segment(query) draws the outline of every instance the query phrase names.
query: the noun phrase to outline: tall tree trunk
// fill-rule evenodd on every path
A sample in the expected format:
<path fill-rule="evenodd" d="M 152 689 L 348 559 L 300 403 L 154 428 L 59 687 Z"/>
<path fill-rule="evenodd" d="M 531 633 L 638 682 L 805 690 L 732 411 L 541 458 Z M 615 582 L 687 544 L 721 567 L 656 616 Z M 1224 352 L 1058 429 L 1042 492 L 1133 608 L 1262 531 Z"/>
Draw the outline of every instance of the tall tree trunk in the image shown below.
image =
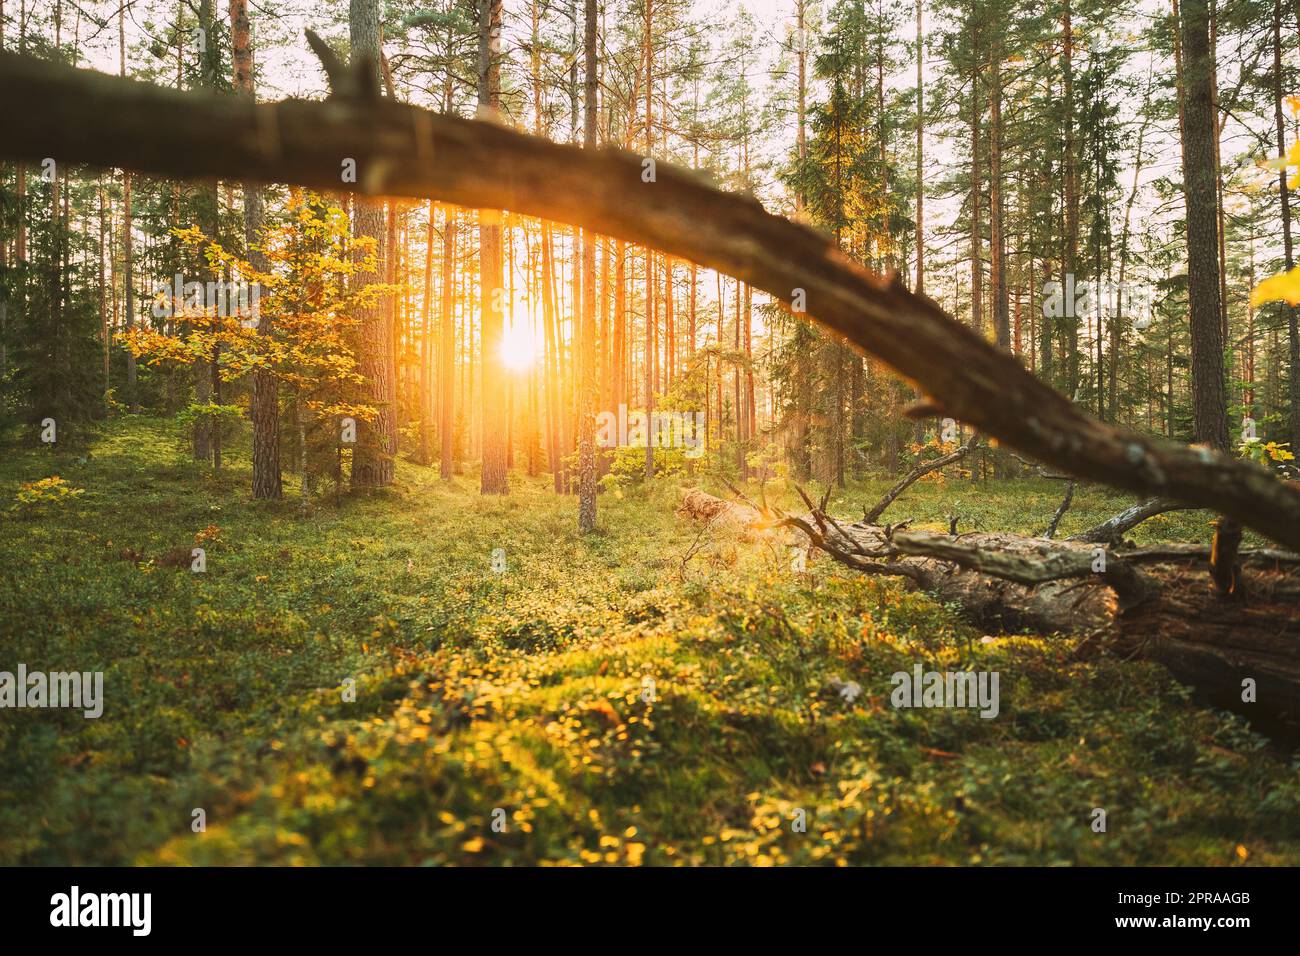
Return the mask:
<path fill-rule="evenodd" d="M 917 295 L 924 295 L 925 252 L 924 239 L 924 181 L 923 168 L 924 146 L 924 76 L 923 72 L 924 46 L 922 22 L 923 0 L 916 0 L 916 71 L 917 81 L 916 104 L 916 195 L 915 230 L 916 266 L 915 291 Z M 802 88 L 803 80 L 801 71 L 801 129 L 802 133 Z"/>
<path fill-rule="evenodd" d="M 279 445 L 279 416 L 278 383 L 269 370 L 259 369 L 254 372 L 251 414 L 253 423 L 253 497 L 259 499 L 278 499 L 282 497 L 282 481 Z M 237 95 L 255 98 L 255 80 L 251 33 L 246 0 L 229 0 L 232 45 L 233 86 Z M 268 265 L 264 253 L 257 247 L 264 221 L 264 199 L 262 189 L 255 184 L 245 183 L 243 189 L 245 240 L 250 264 L 258 271 L 265 271 Z M 272 318 L 269 313 L 258 310 L 258 335 L 272 335 Z"/>
<path fill-rule="evenodd" d="M 1042 312 L 1038 338 L 1038 356 L 1037 367 L 1042 380 L 1049 385 L 1056 385 L 1056 374 L 1054 364 L 1053 340 L 1056 320 L 1046 314 L 1045 308 Z M 1040 175 L 1039 180 L 1040 188 L 1046 190 L 1053 176 L 1053 165 L 1050 157 L 1045 157 L 1043 162 L 1039 165 Z M 1057 263 L 1044 259 L 1041 276 L 1045 277 L 1052 274 L 1052 269 Z M 1044 79 L 1044 89 L 1046 96 L 1050 99 L 1053 93 L 1050 77 Z M 1036 322 L 1038 318 L 1038 310 L 1031 310 L 1031 320 Z"/>
<path fill-rule="evenodd" d="M 742 480 L 746 478 L 745 465 L 745 430 L 746 418 L 744 412 L 741 384 L 742 375 L 739 360 L 733 363 L 733 413 L 735 421 L 735 432 L 737 471 Z M 742 282 L 737 278 L 735 284 L 735 303 L 733 329 L 733 353 L 738 359 L 742 352 Z"/>
<path fill-rule="evenodd" d="M 564 493 L 567 488 L 566 466 L 563 460 L 560 387 L 559 324 L 555 290 L 552 233 L 550 223 L 542 223 L 542 293 L 545 372 L 545 399 L 547 415 L 547 442 L 548 460 L 552 473 L 555 492 Z"/>
<path fill-rule="evenodd" d="M 980 78 L 980 72 L 977 66 L 971 73 L 971 103 L 969 120 L 971 137 L 970 195 L 971 213 L 970 252 L 971 282 L 971 326 L 978 333 L 983 333 L 983 277 L 982 254 L 982 215 L 981 184 L 983 173 L 981 165 L 981 108 L 978 90 Z"/>
<path fill-rule="evenodd" d="M 1120 311 L 1112 321 L 1112 357 L 1108 387 L 1109 396 L 1108 400 L 1110 421 L 1118 421 L 1118 396 L 1117 377 L 1118 359 L 1123 341 L 1124 309 L 1128 302 L 1127 286 L 1132 212 L 1138 193 L 1144 162 L 1144 147 L 1150 119 L 1149 105 L 1152 86 L 1152 78 L 1149 70 L 1141 114 L 1143 118 L 1139 131 L 1137 142 L 1132 186 L 1126 203 L 1120 243 L 1120 262 L 1119 283 L 1121 292 L 1120 301 Z"/>
<path fill-rule="evenodd" d="M 1300 331 L 1296 306 L 1283 305 L 1287 321 L 1289 353 L 1289 394 L 1288 413 L 1291 449 L 1300 449 Z M 1283 111 L 1283 71 L 1281 25 L 1282 13 L 1280 0 L 1275 0 L 1273 14 L 1273 56 L 1274 116 L 1279 158 L 1285 159 L 1287 152 Z M 1285 267 L 1289 272 L 1294 266 L 1294 260 L 1290 202 L 1288 181 L 1289 171 L 1285 167 L 1279 172 Z"/>
<path fill-rule="evenodd" d="M 620 407 L 628 401 L 626 385 L 627 345 L 626 273 L 626 243 L 622 240 L 616 240 L 614 246 L 614 313 L 612 339 L 613 360 L 612 379 L 612 409 L 617 414 Z"/>
<path fill-rule="evenodd" d="M 755 392 L 755 380 L 753 372 L 752 287 L 746 284 L 744 295 L 744 346 L 746 361 L 745 407 L 746 411 L 746 440 L 752 444 L 757 431 L 757 422 Z M 743 474 L 748 474 L 748 464 Z"/>
<path fill-rule="evenodd" d="M 915 246 L 916 258 L 915 291 L 917 295 L 925 295 L 924 191 L 925 183 L 923 167 L 924 157 L 924 57 L 923 0 L 916 0 L 915 8 L 916 20 L 916 137 L 915 178 L 916 198 L 915 221 Z M 919 419 L 913 424 L 913 441 L 917 444 L 923 443 L 925 438 L 925 422 Z M 921 390 L 917 387 L 913 392 L 915 400 L 920 401 L 923 397 Z"/>
<path fill-rule="evenodd" d="M 600 262 L 600 279 L 598 333 L 598 373 L 600 404 L 602 409 L 609 409 L 612 395 L 611 384 L 611 357 L 610 352 L 611 330 L 611 305 L 610 296 L 612 284 L 612 275 L 611 242 L 607 239 L 602 239 L 598 246 L 598 258 Z M 598 450 L 598 465 L 603 475 L 606 464 Z"/>
<path fill-rule="evenodd" d="M 368 384 L 368 398 L 377 409 L 374 422 L 358 422 L 358 439 L 353 456 L 351 482 L 354 488 L 377 488 L 389 485 L 393 481 L 396 450 L 396 372 L 393 355 L 393 334 L 392 315 L 386 300 L 361 307 L 357 310 L 359 371 Z M 350 30 L 352 62 L 355 70 L 361 66 L 374 71 L 378 83 L 380 64 L 380 28 L 378 0 L 350 0 Z M 385 273 L 384 207 L 382 202 L 357 195 L 354 209 L 353 236 L 373 241 L 377 261 L 375 271 L 359 270 L 352 279 L 357 287 L 377 283 Z"/>
<path fill-rule="evenodd" d="M 399 450 L 400 434 L 404 421 L 401 393 L 402 368 L 398 361 L 402 332 L 396 295 L 385 295 L 382 302 L 385 314 L 385 321 L 390 331 L 388 346 L 390 367 L 392 374 L 392 402 L 394 440 L 390 450 L 395 456 Z M 394 288 L 399 282 L 400 255 L 398 221 L 402 214 L 399 202 L 390 200 L 384 204 L 385 218 L 382 283 Z"/>
<path fill-rule="evenodd" d="M 455 385 L 454 268 L 457 244 L 458 218 L 455 208 L 448 206 L 444 215 L 444 233 L 441 268 L 440 366 L 439 385 L 441 392 L 439 433 L 440 443 L 440 477 L 450 482 L 454 473 L 454 435 Z"/>
<path fill-rule="evenodd" d="M 200 0 L 197 11 L 199 34 L 202 44 L 199 58 L 201 86 L 209 90 L 216 90 L 217 76 L 215 18 L 211 0 Z M 197 461 L 211 460 L 216 468 L 220 468 L 219 424 L 217 418 L 209 414 L 195 420 L 192 438 L 193 459 Z M 193 368 L 196 404 L 207 407 L 214 402 L 218 391 L 216 384 L 218 380 L 217 355 L 215 349 L 212 356 L 194 361 Z M 218 185 L 215 180 L 205 183 L 200 193 L 205 232 L 212 241 L 221 243 Z M 185 38 L 178 31 L 177 37 L 178 51 Z M 221 279 L 219 274 L 211 278 Z"/>
<path fill-rule="evenodd" d="M 579 506 L 578 524 L 580 533 L 595 531 L 597 506 L 596 497 L 595 429 L 596 379 L 596 331 L 595 239 L 590 230 L 583 230 L 582 271 L 583 280 L 581 320 L 578 338 L 579 396 L 578 433 Z M 584 148 L 594 150 L 597 144 L 597 0 L 585 0 Z"/>
<path fill-rule="evenodd" d="M 1063 161 L 1064 165 L 1064 200 L 1065 230 L 1062 260 L 1063 281 L 1068 289 L 1076 280 L 1079 225 L 1079 194 L 1076 155 L 1075 113 L 1073 64 L 1074 38 L 1070 0 L 1066 0 L 1063 12 L 1063 88 L 1066 123 Z M 1079 384 L 1078 319 L 1071 304 L 1063 318 L 1063 344 L 1066 350 L 1065 361 L 1065 393 L 1072 398 L 1076 397 Z"/>
<path fill-rule="evenodd" d="M 1226 451 L 1229 446 L 1226 410 L 1222 324 L 1220 319 L 1218 240 L 1214 162 L 1215 121 L 1213 111 L 1212 70 L 1209 47 L 1208 0 L 1183 0 L 1181 29 L 1184 61 L 1185 123 L 1183 142 L 1183 165 L 1188 247 L 1188 281 L 1192 355 L 1191 370 L 1195 440 Z"/>
<path fill-rule="evenodd" d="M 124 326 L 128 334 L 134 326 L 132 183 L 132 173 L 128 170 L 123 170 L 123 202 L 124 206 L 123 249 Z M 25 168 L 20 164 L 18 168 L 19 229 L 18 234 L 18 259 L 25 259 L 25 220 L 23 212 L 23 199 L 25 191 Z M 127 375 L 127 397 L 130 410 L 134 412 L 138 409 L 137 381 L 137 366 L 134 354 L 128 349 L 126 353 Z M 124 4 L 119 13 L 119 69 L 121 77 L 126 75 L 125 18 L 128 10 Z"/>
<path fill-rule="evenodd" d="M 436 409 L 436 395 L 433 383 L 434 352 L 433 321 L 433 255 L 435 232 L 436 207 L 434 201 L 426 203 L 427 219 L 425 238 L 424 286 L 417 399 L 420 411 L 419 420 L 419 450 L 418 457 L 421 464 L 428 466 L 433 462 L 432 434 Z"/>
<path fill-rule="evenodd" d="M 104 258 L 106 249 L 107 215 L 106 201 L 101 176 L 97 190 L 99 210 L 99 240 L 97 254 L 98 280 L 98 307 L 101 327 L 102 345 L 102 358 L 105 399 L 106 403 L 111 382 L 110 363 L 111 331 L 106 299 L 105 266 Z M 0 328 L 0 379 L 4 377 L 5 365 L 3 350 L 4 329 Z M 0 265 L 4 257 L 0 254 Z"/>
<path fill-rule="evenodd" d="M 1224 187 L 1221 157 L 1221 141 L 1223 127 L 1226 117 L 1219 109 L 1217 66 L 1218 0 L 1212 0 L 1210 7 L 1210 28 L 1209 39 L 1211 110 L 1214 133 L 1214 145 L 1213 158 L 1216 189 L 1216 237 L 1219 268 L 1220 291 L 1219 298 L 1222 338 L 1225 343 L 1229 341 L 1226 248 L 1226 235 L 1224 201 Z"/>
<path fill-rule="evenodd" d="M 797 153 L 801 169 L 806 160 L 807 156 L 806 141 L 807 58 L 806 12 L 807 0 L 796 0 L 798 85 L 797 90 Z M 797 188 L 795 196 L 796 211 L 803 211 L 805 200 L 802 188 Z M 918 21 L 920 0 L 918 0 Z"/>
<path fill-rule="evenodd" d="M 482 438 L 482 463 L 480 489 L 482 494 L 507 494 L 509 490 L 507 467 L 507 419 L 501 362 L 504 310 L 501 265 L 502 240 L 499 214 L 481 212 L 479 221 L 480 259 Z M 499 46 L 502 23 L 502 0 L 479 0 L 478 99 L 480 114 L 490 116 L 498 111 L 500 88 Z"/>
<path fill-rule="evenodd" d="M 655 286 L 654 278 L 655 264 L 653 250 L 647 245 L 645 259 L 646 318 L 645 331 L 645 414 L 646 427 L 645 476 L 652 479 L 655 473 L 653 416 L 655 387 L 654 376 Z M 652 116 L 653 84 L 653 37 L 652 30 L 653 0 L 646 0 L 644 28 L 645 94 L 645 133 L 646 156 L 650 158 L 653 148 L 653 121 Z"/>
<path fill-rule="evenodd" d="M 1004 231 L 1004 207 L 1002 173 L 1002 95 L 1001 52 L 995 43 L 992 60 L 992 79 L 990 95 L 990 243 L 993 322 L 997 346 L 1010 351 L 1010 332 L 1006 268 L 1006 245 Z"/>
<path fill-rule="evenodd" d="M 1244 364 L 1243 416 L 1253 420 L 1255 416 L 1255 377 L 1256 361 L 1255 350 L 1256 328 L 1256 309 L 1253 301 L 1247 296 L 1247 330 L 1244 345 L 1243 366 Z M 1248 278 L 1250 287 L 1254 288 L 1256 277 L 1254 247 L 1254 240 L 1252 236 L 1248 242 Z"/>

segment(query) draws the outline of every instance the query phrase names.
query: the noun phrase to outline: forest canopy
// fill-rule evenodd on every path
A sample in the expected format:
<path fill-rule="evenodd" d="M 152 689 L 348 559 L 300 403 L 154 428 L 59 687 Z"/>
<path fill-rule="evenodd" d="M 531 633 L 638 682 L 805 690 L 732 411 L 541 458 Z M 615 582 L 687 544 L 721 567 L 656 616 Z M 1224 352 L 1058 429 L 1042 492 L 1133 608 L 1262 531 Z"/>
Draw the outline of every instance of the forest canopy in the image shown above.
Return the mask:
<path fill-rule="evenodd" d="M 9 682 L 18 719 L 0 728 L 0 863 L 743 863 L 1296 863 L 1300 776 L 1287 755 L 1300 739 L 1300 270 L 1294 255 L 1293 195 L 1300 186 L 1300 8 L 1274 0 L 359 0 L 260 7 L 243 0 L 0 0 L 0 432 L 1 672 L 97 688 L 93 721 Z M 132 827 L 80 832 L 71 824 L 83 800 Z M 50 824 L 21 808 L 51 792 Z M 1121 839 L 1097 843 L 1114 808 Z"/>

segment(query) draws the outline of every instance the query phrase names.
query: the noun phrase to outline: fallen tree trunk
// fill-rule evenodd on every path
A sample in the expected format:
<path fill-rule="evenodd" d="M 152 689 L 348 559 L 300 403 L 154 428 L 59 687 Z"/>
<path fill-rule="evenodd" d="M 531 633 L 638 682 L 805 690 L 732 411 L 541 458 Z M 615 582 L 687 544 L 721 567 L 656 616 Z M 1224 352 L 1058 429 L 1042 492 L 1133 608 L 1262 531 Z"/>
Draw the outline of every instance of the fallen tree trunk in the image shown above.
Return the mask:
<path fill-rule="evenodd" d="M 719 191 L 699 174 L 624 151 L 582 149 L 528 136 L 494 124 L 436 114 L 369 94 L 365 83 L 333 84 L 340 94 L 322 102 L 294 100 L 258 105 L 244 98 L 175 91 L 141 82 L 0 52 L 0 155 L 10 158 L 85 163 L 177 177 L 287 182 L 323 190 L 438 199 L 472 207 L 496 208 L 564 222 L 651 247 L 734 276 L 786 303 L 805 302 L 809 316 L 920 386 L 930 398 L 916 414 L 951 415 L 1031 457 L 1076 475 L 1148 496 L 1165 496 L 1222 513 L 1290 548 L 1300 549 L 1300 491 L 1260 466 L 1204 448 L 1180 445 L 1099 422 L 926 297 L 909 293 L 898 277 L 882 278 L 852 262 L 826 235 L 769 213 L 755 199 Z M 355 183 L 342 179 L 349 160 L 355 163 Z"/>
<path fill-rule="evenodd" d="M 694 491 L 684 498 L 678 512 L 694 519 L 721 523 L 756 534 L 788 535 L 790 544 L 805 542 L 845 566 L 864 573 L 894 575 L 943 602 L 960 605 L 962 616 L 983 628 L 1004 633 L 1070 634 L 1085 638 L 1084 647 L 1156 661 L 1199 692 L 1206 701 L 1247 715 L 1258 728 L 1286 740 L 1300 740 L 1300 555 L 1269 549 L 1239 551 L 1246 598 L 1220 596 L 1209 573 L 1209 548 L 1174 545 L 1127 551 L 1079 541 L 1055 541 L 1006 533 L 974 533 L 957 536 L 837 520 L 815 509 L 803 517 L 768 512 Z M 1254 701 L 1243 700 L 1247 680 L 1253 681 Z"/>

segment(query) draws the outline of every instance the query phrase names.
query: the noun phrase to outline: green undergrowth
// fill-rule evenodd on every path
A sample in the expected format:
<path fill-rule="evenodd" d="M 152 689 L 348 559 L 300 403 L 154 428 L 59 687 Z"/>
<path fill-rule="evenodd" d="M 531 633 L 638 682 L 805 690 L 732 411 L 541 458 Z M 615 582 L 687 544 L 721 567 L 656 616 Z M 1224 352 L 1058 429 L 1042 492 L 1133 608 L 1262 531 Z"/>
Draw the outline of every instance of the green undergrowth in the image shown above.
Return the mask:
<path fill-rule="evenodd" d="M 513 476 L 509 498 L 481 498 L 472 473 L 443 484 L 434 471 L 401 460 L 396 486 L 381 493 L 318 498 L 305 516 L 295 502 L 250 502 L 246 449 L 232 448 L 221 476 L 184 460 L 170 422 L 142 417 L 114 421 L 72 451 L 10 447 L 0 459 L 0 669 L 103 671 L 106 704 L 99 720 L 68 710 L 0 710 L 0 864 L 1300 864 L 1300 767 L 1233 716 L 1201 707 L 1157 665 L 1073 658 L 1073 635 L 985 636 L 928 596 L 817 561 L 797 575 L 783 546 L 698 527 L 676 515 L 677 485 L 632 486 L 600 496 L 600 531 L 578 536 L 575 499 L 556 497 L 545 477 Z M 955 512 L 961 529 L 1042 532 L 1062 496 L 1060 481 L 919 482 L 887 515 L 942 529 Z M 1001 701 L 996 719 L 961 709 L 899 709 L 891 706 L 892 673 L 923 669 L 998 671 Z M 1080 489 L 1061 529 L 1066 535 L 1118 511 L 1130 500 L 1091 485 Z M 1149 521 L 1137 538 L 1205 540 L 1208 516 L 1184 512 Z M 855 485 L 833 498 L 835 512 L 856 516 L 889 482 Z M 55 476 L 81 494 L 31 492 L 22 486 Z M 760 493 L 792 506 L 793 489 L 772 484 Z M 195 544 L 206 550 L 206 572 L 189 570 Z M 1093 832 L 1094 809 L 1106 810 L 1106 832 Z M 493 572 L 493 550 L 504 549 L 505 572 Z M 851 681 L 861 690 L 849 700 L 836 691 Z"/>

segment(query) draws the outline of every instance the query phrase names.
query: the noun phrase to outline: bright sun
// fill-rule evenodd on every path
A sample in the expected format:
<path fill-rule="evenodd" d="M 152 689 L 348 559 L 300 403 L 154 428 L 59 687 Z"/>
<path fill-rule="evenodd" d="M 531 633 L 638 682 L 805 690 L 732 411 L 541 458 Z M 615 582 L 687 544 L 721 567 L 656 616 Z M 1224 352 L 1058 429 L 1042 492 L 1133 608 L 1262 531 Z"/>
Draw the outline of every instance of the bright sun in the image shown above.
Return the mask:
<path fill-rule="evenodd" d="M 511 325 L 505 332 L 501 346 L 501 355 L 503 363 L 509 368 L 516 371 L 524 371 L 534 363 L 536 355 L 535 341 L 530 331 L 523 323 Z"/>

